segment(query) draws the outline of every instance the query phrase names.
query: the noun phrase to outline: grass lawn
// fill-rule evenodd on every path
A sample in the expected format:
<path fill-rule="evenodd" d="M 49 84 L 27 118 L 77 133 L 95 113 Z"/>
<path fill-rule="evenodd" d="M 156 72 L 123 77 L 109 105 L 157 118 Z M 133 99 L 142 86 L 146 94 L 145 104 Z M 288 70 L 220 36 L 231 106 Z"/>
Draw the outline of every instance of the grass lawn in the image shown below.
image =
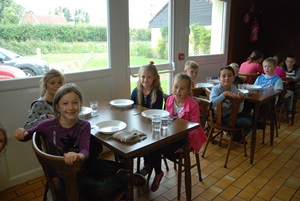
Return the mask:
<path fill-rule="evenodd" d="M 63 72 L 71 72 L 78 71 L 93 70 L 107 68 L 108 64 L 108 57 L 107 53 L 80 53 L 76 54 L 43 54 L 40 59 L 46 60 L 49 64 L 50 68 L 54 68 L 58 69 Z M 146 58 L 139 56 L 131 56 L 130 60 L 131 62 L 131 66 L 139 66 L 147 64 L 151 61 L 153 61 L 157 64 L 162 63 L 166 63 L 168 60 Z M 161 86 L 164 92 L 167 92 L 168 84 L 168 74 L 161 74 Z M 131 78 L 131 90 L 136 87 L 137 78 Z"/>

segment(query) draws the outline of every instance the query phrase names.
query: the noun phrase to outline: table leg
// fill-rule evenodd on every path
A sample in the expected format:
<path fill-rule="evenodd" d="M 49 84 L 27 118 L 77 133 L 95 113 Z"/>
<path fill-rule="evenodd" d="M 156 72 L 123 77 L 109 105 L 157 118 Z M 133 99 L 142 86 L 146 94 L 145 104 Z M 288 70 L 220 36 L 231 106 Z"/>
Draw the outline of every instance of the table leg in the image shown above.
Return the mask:
<path fill-rule="evenodd" d="M 276 115 L 275 110 L 275 99 L 277 98 L 274 98 L 271 103 L 271 115 L 270 130 L 270 145 L 273 146 L 274 136 L 274 124 L 276 116 L 274 115 Z"/>
<path fill-rule="evenodd" d="M 185 140 L 184 158 L 185 170 L 185 185 L 186 195 L 186 199 L 187 201 L 191 201 L 191 180 L 190 163 L 190 156 L 189 139 L 189 134 L 187 134 L 187 136 Z"/>
<path fill-rule="evenodd" d="M 133 183 L 133 158 L 125 158 L 125 167 L 126 171 L 127 181 L 128 182 L 127 185 L 126 195 L 125 196 L 127 201 L 132 201 L 134 200 Z"/>
<path fill-rule="evenodd" d="M 259 115 L 259 104 L 255 104 L 254 111 L 254 115 L 252 131 L 251 142 L 250 160 L 250 164 L 253 164 L 255 151 L 256 142 L 256 138 L 257 126 L 259 118 L 258 119 Z"/>
<path fill-rule="evenodd" d="M 297 100 L 298 96 L 297 98 L 298 94 L 296 93 L 294 93 L 293 100 L 292 109 L 291 124 L 293 127 L 295 115 L 296 109 Z"/>

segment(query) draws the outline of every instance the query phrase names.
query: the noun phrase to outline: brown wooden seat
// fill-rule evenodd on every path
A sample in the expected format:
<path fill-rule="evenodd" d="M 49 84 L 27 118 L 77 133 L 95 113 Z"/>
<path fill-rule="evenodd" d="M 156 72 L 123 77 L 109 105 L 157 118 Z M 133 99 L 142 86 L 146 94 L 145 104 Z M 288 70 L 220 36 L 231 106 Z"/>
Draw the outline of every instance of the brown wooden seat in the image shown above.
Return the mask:
<path fill-rule="evenodd" d="M 288 110 L 287 105 L 288 103 L 291 99 L 291 97 L 285 98 L 285 96 L 287 92 L 288 83 L 285 81 L 283 81 L 283 90 L 279 96 L 278 95 L 278 100 L 276 104 L 275 111 L 276 109 L 276 114 L 277 114 L 275 119 L 277 124 L 274 125 L 278 127 L 279 130 L 280 128 L 282 119 L 285 113 L 286 119 L 286 121 L 289 122 L 288 114 Z M 276 134 L 278 137 L 278 130 Z"/>
<path fill-rule="evenodd" d="M 210 100 L 210 96 L 211 90 L 208 88 L 203 89 L 205 90 L 206 97 L 209 101 Z"/>
<path fill-rule="evenodd" d="M 200 116 L 200 123 L 203 128 L 207 127 L 206 126 L 206 123 L 208 119 L 210 108 L 211 110 L 211 102 L 205 98 L 193 97 L 198 103 L 201 111 Z M 184 169 L 181 167 L 184 167 L 184 163 L 183 158 L 184 160 L 183 152 L 175 162 L 174 160 L 174 164 L 175 168 L 177 163 L 178 165 L 178 176 L 177 197 L 178 201 L 180 199 L 181 189 L 181 184 L 182 172 L 184 172 Z M 199 175 L 199 181 L 202 181 L 201 167 L 200 162 L 199 153 L 194 152 L 196 163 L 192 164 L 191 165 L 191 169 L 195 167 L 197 167 L 198 177 Z"/>
<path fill-rule="evenodd" d="M 213 137 L 215 128 L 216 129 L 220 131 L 225 131 L 229 133 L 230 137 L 227 154 L 224 166 L 226 169 L 233 138 L 235 133 L 239 131 L 242 131 L 242 137 L 245 155 L 245 157 L 247 156 L 245 138 L 245 133 L 244 128 L 239 128 L 235 126 L 236 119 L 237 117 L 240 104 L 243 100 L 241 99 L 228 97 L 232 104 L 231 112 L 230 116 L 229 125 L 224 125 L 222 122 L 222 103 L 219 104 L 216 108 L 216 114 L 214 118 L 212 108 L 210 111 L 210 117 L 208 123 L 210 128 L 208 136 L 208 140 L 205 146 L 202 156 L 204 159 L 205 153 L 206 151 L 210 140 L 213 140 L 214 136 Z M 216 134 L 221 136 L 219 146 L 221 146 L 223 132 L 219 132 Z"/>
<path fill-rule="evenodd" d="M 201 87 L 197 88 L 192 88 L 191 91 L 191 96 L 196 97 L 205 98 L 205 89 Z"/>
<path fill-rule="evenodd" d="M 47 181 L 44 194 L 44 201 L 48 200 L 47 195 L 48 190 L 50 189 L 52 199 L 55 201 L 85 201 L 86 199 L 79 195 L 79 192 L 77 186 L 77 174 L 80 170 L 84 161 L 77 159 L 73 165 L 69 165 L 65 164 L 64 157 L 60 156 L 53 155 L 46 153 L 44 141 L 41 135 L 34 133 L 32 140 L 32 146 L 37 158 L 40 163 L 42 167 Z M 119 200 L 123 197 L 125 190 L 106 198 L 101 199 L 101 201 L 115 201 Z M 63 181 L 63 186 L 57 177 L 53 175 L 53 171 L 59 171 L 62 177 Z M 97 143 L 97 147 L 101 147 L 96 149 L 102 150 L 102 146 L 98 143 L 92 140 L 95 137 L 91 136 L 91 140 L 92 144 Z M 94 157 L 99 153 L 94 152 Z"/>
<path fill-rule="evenodd" d="M 243 81 L 241 82 L 246 83 L 247 79 L 247 76 L 238 75 L 238 77 Z"/>
<path fill-rule="evenodd" d="M 246 73 L 240 73 L 240 71 L 238 75 L 241 76 L 245 76 L 247 78 L 246 82 L 243 82 L 249 84 L 253 84 L 258 76 L 259 76 L 259 74 L 253 73 L 248 73 L 250 74 Z"/>

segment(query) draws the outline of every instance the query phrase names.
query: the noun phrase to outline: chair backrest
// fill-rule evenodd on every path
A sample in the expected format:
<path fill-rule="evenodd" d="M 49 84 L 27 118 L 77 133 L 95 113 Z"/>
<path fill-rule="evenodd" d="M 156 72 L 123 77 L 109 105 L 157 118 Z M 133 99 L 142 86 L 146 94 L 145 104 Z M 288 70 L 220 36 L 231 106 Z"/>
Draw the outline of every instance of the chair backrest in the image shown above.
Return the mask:
<path fill-rule="evenodd" d="M 56 193 L 54 177 L 53 171 L 59 171 L 64 181 L 65 187 L 65 200 L 72 201 L 79 200 L 79 196 L 76 179 L 77 179 L 77 172 L 80 171 L 82 164 L 82 160 L 76 160 L 73 165 L 69 165 L 65 164 L 64 157 L 60 156 L 51 155 L 46 153 L 42 151 L 43 145 L 43 139 L 41 135 L 34 133 L 32 140 L 32 146 L 37 158 L 40 163 L 42 167 L 50 190 L 54 201 L 58 200 L 57 191 Z"/>
<path fill-rule="evenodd" d="M 240 103 L 244 100 L 243 99 L 237 98 L 227 97 L 226 99 L 230 100 L 232 104 L 231 107 L 231 111 L 229 119 L 229 125 L 227 125 L 228 127 L 233 128 L 235 127 L 236 119 L 239 112 Z M 214 123 L 215 123 L 220 126 L 223 126 L 222 121 L 222 101 L 216 108 L 216 115 L 214 119 Z"/>
<path fill-rule="evenodd" d="M 253 73 L 247 73 L 249 74 L 245 73 L 240 73 L 240 71 L 238 75 L 241 76 L 243 76 L 247 77 L 246 83 L 251 84 L 253 84 L 258 76 L 259 76 L 259 74 Z"/>
<path fill-rule="evenodd" d="M 209 101 L 210 100 L 210 96 L 211 90 L 210 89 L 206 87 L 205 90 L 206 97 Z"/>
<path fill-rule="evenodd" d="M 247 76 L 238 75 L 238 77 L 243 81 L 241 82 L 246 83 L 247 79 Z"/>
<path fill-rule="evenodd" d="M 205 128 L 205 125 L 207 121 L 209 116 L 209 112 L 211 108 L 211 102 L 209 100 L 197 97 L 193 97 L 198 103 L 199 105 L 201 114 L 200 115 L 200 122 L 203 128 Z"/>
<path fill-rule="evenodd" d="M 191 91 L 191 95 L 194 97 L 199 97 L 204 96 L 202 95 L 206 92 L 205 91 L 202 87 L 197 87 L 199 88 L 192 88 Z"/>

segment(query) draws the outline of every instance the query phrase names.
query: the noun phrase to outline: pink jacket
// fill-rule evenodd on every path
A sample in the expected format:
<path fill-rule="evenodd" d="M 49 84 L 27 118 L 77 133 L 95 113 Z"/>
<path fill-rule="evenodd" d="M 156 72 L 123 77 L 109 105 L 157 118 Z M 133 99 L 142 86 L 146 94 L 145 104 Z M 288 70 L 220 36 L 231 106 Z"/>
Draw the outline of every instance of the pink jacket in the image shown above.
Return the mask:
<path fill-rule="evenodd" d="M 182 112 L 182 116 L 180 118 L 193 122 L 200 123 L 200 116 L 199 106 L 198 104 L 192 97 L 188 96 L 185 100 L 184 107 Z M 206 136 L 203 128 L 200 124 L 199 128 L 191 131 L 189 133 L 189 139 L 190 147 L 193 148 L 194 152 L 199 153 L 200 150 L 203 143 L 207 141 L 207 137 Z M 168 97 L 166 104 L 166 109 L 172 116 L 176 116 L 178 114 L 174 114 L 174 103 L 175 97 L 172 95 Z"/>

